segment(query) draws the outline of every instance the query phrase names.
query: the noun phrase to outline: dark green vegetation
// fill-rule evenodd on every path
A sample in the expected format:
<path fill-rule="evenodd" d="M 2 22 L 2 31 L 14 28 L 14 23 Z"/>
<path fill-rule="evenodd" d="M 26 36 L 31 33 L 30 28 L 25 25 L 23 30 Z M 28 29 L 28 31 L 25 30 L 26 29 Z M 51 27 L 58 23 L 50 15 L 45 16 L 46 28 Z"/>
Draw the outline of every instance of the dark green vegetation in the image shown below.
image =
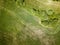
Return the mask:
<path fill-rule="evenodd" d="M 55 1 L 60 1 L 60 0 L 52 0 Z"/>
<path fill-rule="evenodd" d="M 60 45 L 60 4 L 59 0 L 54 1 L 52 0 L 0 0 L 0 45 Z"/>

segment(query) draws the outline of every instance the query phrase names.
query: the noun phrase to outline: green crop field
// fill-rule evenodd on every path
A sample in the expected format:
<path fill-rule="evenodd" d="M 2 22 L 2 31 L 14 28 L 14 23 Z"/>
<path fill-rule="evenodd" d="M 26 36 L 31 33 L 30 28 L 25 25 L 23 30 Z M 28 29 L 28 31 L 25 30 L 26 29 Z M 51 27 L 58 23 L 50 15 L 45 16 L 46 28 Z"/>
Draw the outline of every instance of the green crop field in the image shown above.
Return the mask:
<path fill-rule="evenodd" d="M 0 0 L 0 45 L 60 45 L 60 0 Z"/>

